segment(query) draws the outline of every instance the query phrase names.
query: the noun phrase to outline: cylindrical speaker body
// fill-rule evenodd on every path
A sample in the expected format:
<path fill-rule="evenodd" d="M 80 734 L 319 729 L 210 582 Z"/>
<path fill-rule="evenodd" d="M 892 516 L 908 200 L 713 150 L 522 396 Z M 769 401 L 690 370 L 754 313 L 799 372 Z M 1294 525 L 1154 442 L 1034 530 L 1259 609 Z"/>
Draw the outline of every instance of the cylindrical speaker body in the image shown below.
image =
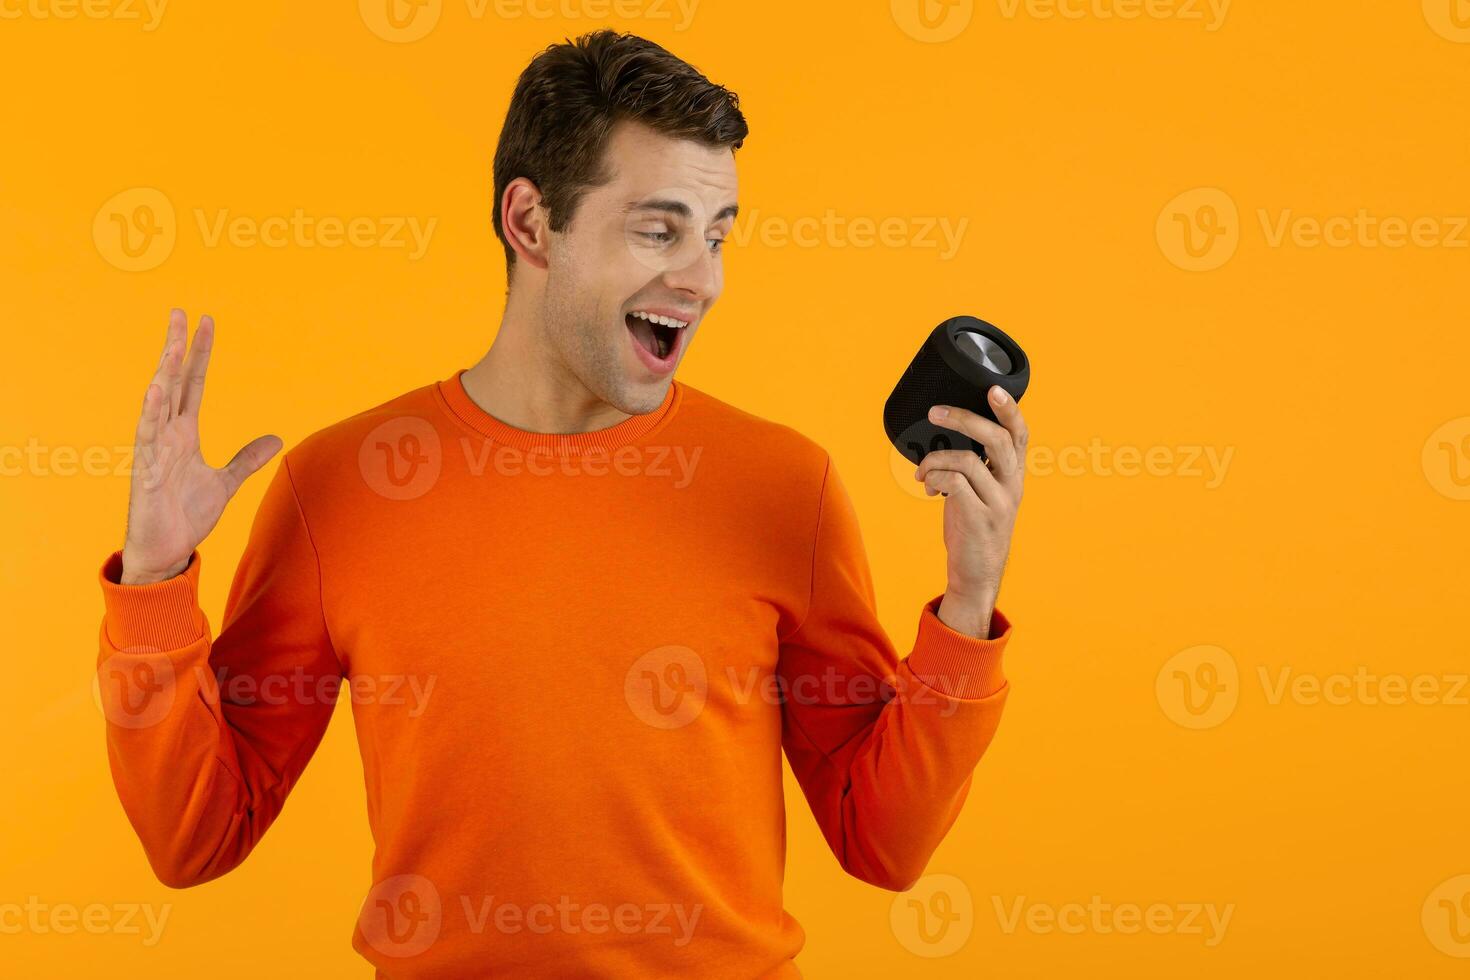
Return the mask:
<path fill-rule="evenodd" d="M 884 430 L 897 450 L 917 465 L 929 451 L 968 448 L 984 457 L 983 446 L 954 429 L 937 426 L 927 420 L 929 409 L 938 404 L 964 408 L 995 421 L 987 396 L 991 386 L 999 385 L 1019 402 L 1029 383 L 1031 369 L 1026 354 L 1010 337 L 991 323 L 969 316 L 955 316 L 936 326 L 907 368 L 884 406 Z"/>

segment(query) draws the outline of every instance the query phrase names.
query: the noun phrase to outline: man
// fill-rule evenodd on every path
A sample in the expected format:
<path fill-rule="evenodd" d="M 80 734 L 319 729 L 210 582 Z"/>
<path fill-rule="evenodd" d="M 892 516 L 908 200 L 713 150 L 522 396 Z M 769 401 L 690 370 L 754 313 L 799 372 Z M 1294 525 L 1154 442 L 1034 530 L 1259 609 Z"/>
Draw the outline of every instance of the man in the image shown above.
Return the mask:
<path fill-rule="evenodd" d="M 263 435 L 217 471 L 199 456 L 197 422 L 214 326 L 202 317 L 186 354 L 187 318 L 176 310 L 141 415 L 126 540 L 99 571 L 106 604 L 100 652 L 111 764 L 120 798 L 159 879 L 180 888 L 217 878 L 241 862 L 273 822 L 324 733 L 342 682 L 349 685 L 377 853 L 352 945 L 386 977 L 793 977 L 804 933 L 782 907 L 784 831 L 782 748 L 829 844 L 846 872 L 888 890 L 910 887 L 957 816 L 1009 692 L 1000 665 L 1010 627 L 994 606 L 1021 490 L 1026 431 L 1016 404 L 990 393 L 1001 426 L 957 408 L 939 421 L 984 443 L 990 463 L 967 451 L 931 453 L 915 475 L 944 500 L 948 587 L 922 609 L 914 650 L 902 663 L 879 623 L 856 516 L 827 453 L 794 430 L 750 416 L 672 378 L 723 286 L 720 249 L 738 210 L 734 153 L 748 134 L 735 97 L 656 44 L 604 31 L 541 52 L 517 84 L 495 160 L 495 228 L 507 251 L 510 291 L 497 338 L 479 363 L 317 432 L 284 455 L 259 509 L 216 636 L 196 602 L 201 543 L 238 487 L 282 446 Z"/>

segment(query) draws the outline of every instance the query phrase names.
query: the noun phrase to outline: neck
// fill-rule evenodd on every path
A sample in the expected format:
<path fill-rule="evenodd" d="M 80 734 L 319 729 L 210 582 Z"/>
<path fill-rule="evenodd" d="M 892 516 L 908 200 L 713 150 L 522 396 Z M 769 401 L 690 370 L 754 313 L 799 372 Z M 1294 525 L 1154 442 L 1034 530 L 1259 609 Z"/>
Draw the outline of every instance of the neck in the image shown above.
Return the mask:
<path fill-rule="evenodd" d="M 558 328 L 545 322 L 541 309 L 518 309 L 512 295 L 490 350 L 461 377 L 467 395 L 484 411 L 503 423 L 528 432 L 564 434 L 589 432 L 614 426 L 630 417 L 594 394 L 570 371 L 546 341 L 545 331 Z"/>

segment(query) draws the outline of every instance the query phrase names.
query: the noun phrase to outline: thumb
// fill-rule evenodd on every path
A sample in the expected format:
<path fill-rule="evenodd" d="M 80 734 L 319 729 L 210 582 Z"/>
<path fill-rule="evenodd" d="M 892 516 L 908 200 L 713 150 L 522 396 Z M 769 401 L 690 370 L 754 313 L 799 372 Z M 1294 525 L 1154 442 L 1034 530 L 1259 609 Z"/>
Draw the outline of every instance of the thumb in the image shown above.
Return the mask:
<path fill-rule="evenodd" d="M 276 454 L 283 446 L 282 440 L 274 435 L 264 435 L 253 440 L 236 453 L 234 457 L 219 471 L 225 482 L 227 496 L 232 497 L 245 480 L 258 470 Z"/>

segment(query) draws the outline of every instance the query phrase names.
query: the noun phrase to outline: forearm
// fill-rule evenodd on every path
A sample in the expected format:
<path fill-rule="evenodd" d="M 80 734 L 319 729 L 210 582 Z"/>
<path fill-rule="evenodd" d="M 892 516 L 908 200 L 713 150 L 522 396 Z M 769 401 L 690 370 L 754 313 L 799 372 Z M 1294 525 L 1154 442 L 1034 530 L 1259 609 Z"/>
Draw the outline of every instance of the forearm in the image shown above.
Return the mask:
<path fill-rule="evenodd" d="M 114 614 L 101 625 L 97 668 L 104 717 L 109 765 L 120 802 L 158 878 L 172 887 L 185 887 L 222 874 L 243 857 L 237 835 L 245 831 L 236 818 L 245 807 L 239 780 L 229 773 L 223 760 L 233 755 L 218 713 L 217 691 L 207 690 L 209 639 L 207 632 L 177 647 L 146 643 Z M 138 596 L 130 614 L 166 631 L 184 612 L 169 605 L 169 598 Z"/>
<path fill-rule="evenodd" d="M 991 611 L 991 627 L 998 635 L 982 639 L 961 633 L 937 618 L 938 597 L 925 605 L 912 653 L 893 670 L 889 689 L 873 700 L 826 704 L 815 712 L 807 704 L 788 705 L 788 755 L 828 841 L 845 870 L 862 880 L 899 891 L 916 880 L 956 819 L 968 793 L 973 773 L 997 729 L 1009 689 L 1002 670 L 1002 654 L 1009 637 L 1009 624 L 998 610 Z M 854 691 L 868 689 L 852 679 L 846 687 Z"/>
<path fill-rule="evenodd" d="M 923 874 L 928 862 L 957 819 L 971 788 L 974 772 L 998 728 L 1007 693 L 1005 688 L 983 700 L 960 703 L 926 685 L 903 667 L 895 681 L 895 698 L 888 703 L 869 741 L 852 761 L 846 793 L 840 794 L 844 868 L 861 879 L 894 890 L 906 889 Z"/>
<path fill-rule="evenodd" d="M 332 703 L 265 704 L 256 696 L 244 707 L 272 732 L 263 739 L 256 723 L 227 718 L 226 709 L 235 703 L 221 699 L 221 684 L 237 683 L 217 677 L 211 655 L 222 641 L 238 646 L 245 633 L 235 628 L 214 639 L 197 601 L 198 557 L 194 556 L 185 574 L 150 585 L 128 586 L 120 583 L 120 554 L 112 554 L 99 572 L 106 608 L 99 635 L 98 678 L 104 712 L 109 763 L 118 796 L 158 878 L 172 887 L 187 887 L 222 875 L 245 859 L 279 811 L 301 759 L 311 753 Z M 272 649 L 268 636 L 255 634 L 255 657 L 268 662 Z M 263 677 L 251 675 L 250 691 L 260 691 Z"/>
<path fill-rule="evenodd" d="M 208 666 L 203 654 L 188 654 L 173 659 L 176 679 L 145 695 L 139 689 L 144 685 L 120 680 L 119 675 L 151 669 L 155 675 L 171 655 L 109 654 L 105 650 L 100 670 L 121 691 L 114 696 L 103 695 L 108 719 L 106 736 L 109 766 L 119 800 L 158 879 L 172 888 L 188 887 L 215 878 L 239 864 L 254 844 L 248 823 L 251 809 L 241 783 L 222 761 L 229 753 L 218 724 L 192 678 Z M 114 719 L 152 716 L 166 703 L 168 708 L 159 720 L 140 728 Z M 124 697 L 129 707 L 119 708 Z"/>

